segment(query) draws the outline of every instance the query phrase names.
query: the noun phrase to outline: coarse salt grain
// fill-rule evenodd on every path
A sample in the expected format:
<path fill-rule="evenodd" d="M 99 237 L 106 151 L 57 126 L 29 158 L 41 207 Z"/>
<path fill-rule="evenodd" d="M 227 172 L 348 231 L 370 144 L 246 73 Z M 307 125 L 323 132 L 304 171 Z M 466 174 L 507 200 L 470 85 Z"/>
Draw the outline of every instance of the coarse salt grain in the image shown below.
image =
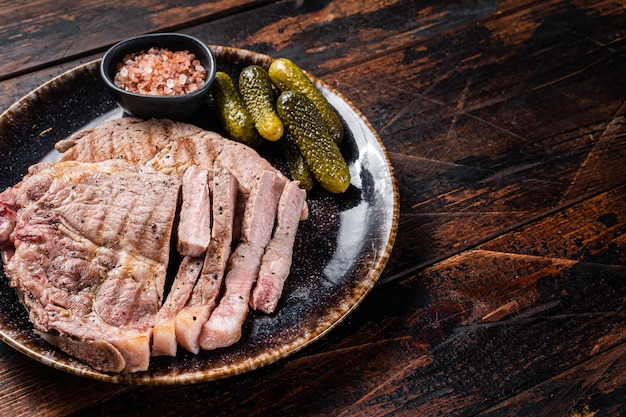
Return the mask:
<path fill-rule="evenodd" d="M 116 86 L 133 93 L 153 95 L 177 95 L 189 93 L 196 90 L 202 86 L 206 80 L 207 72 L 195 55 L 186 50 L 173 52 L 165 48 L 150 48 L 147 52 L 141 51 L 135 54 L 128 55 L 118 64 L 114 82 Z"/>

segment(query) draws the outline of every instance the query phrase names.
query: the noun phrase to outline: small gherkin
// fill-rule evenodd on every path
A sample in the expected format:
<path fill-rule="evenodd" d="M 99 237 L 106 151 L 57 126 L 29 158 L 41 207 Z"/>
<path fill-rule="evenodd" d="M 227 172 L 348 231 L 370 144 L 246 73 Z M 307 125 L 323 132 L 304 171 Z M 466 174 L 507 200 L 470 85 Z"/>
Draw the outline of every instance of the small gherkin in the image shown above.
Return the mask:
<path fill-rule="evenodd" d="M 246 108 L 242 99 L 237 90 L 233 80 L 228 74 L 218 71 L 215 75 L 212 90 L 216 105 L 218 119 L 229 137 L 234 140 L 245 144 L 252 147 L 258 147 L 263 141 L 259 136 L 251 116 Z"/>
<path fill-rule="evenodd" d="M 308 191 L 314 188 L 315 184 L 315 179 L 311 170 L 301 153 L 295 141 L 289 132 L 287 130 L 279 142 L 283 155 L 287 161 L 289 170 L 293 179 L 299 181 L 300 187 Z"/>
<path fill-rule="evenodd" d="M 260 135 L 266 139 L 272 141 L 277 141 L 282 137 L 284 129 L 283 124 L 276 112 L 275 105 L 275 97 L 274 87 L 267 73 L 264 68 L 258 65 L 250 65 L 242 70 L 239 77 L 239 89 L 244 102 L 254 121 L 255 126 Z"/>
<path fill-rule="evenodd" d="M 341 145 L 344 134 L 344 128 L 338 115 L 325 97 L 303 70 L 290 60 L 286 58 L 278 58 L 272 62 L 267 72 L 270 79 L 281 91 L 298 91 L 305 94 L 315 105 L 319 111 L 324 122 L 328 128 L 332 137 L 338 145 Z"/>
<path fill-rule="evenodd" d="M 286 91 L 281 93 L 277 101 L 277 111 L 287 131 L 293 138 L 314 176 L 322 187 L 332 193 L 344 193 L 350 185 L 350 174 L 347 164 L 315 104 L 303 93 L 295 91 Z"/>

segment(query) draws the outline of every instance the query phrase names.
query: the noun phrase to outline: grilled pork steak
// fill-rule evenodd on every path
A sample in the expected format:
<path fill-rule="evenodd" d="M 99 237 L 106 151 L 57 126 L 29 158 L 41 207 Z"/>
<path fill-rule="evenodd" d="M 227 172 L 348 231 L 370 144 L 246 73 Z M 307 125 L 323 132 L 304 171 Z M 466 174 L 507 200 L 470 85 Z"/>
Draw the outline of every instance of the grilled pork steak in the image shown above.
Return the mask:
<path fill-rule="evenodd" d="M 238 341 L 249 306 L 268 312 L 274 309 L 289 270 L 295 228 L 308 214 L 304 193 L 251 148 L 188 124 L 167 121 L 122 118 L 82 131 L 56 145 L 62 154 L 59 162 L 34 165 L 21 183 L 0 193 L 0 248 L 7 276 L 42 337 L 99 370 L 109 372 L 132 372 L 148 370 L 150 355 L 176 355 L 177 344 L 190 352 L 227 346 Z M 183 259 L 167 298 L 163 301 L 172 234 L 178 237 L 176 248 Z M 175 224 L 181 186 L 183 196 L 179 224 Z M 263 275 L 256 288 L 256 295 L 250 299 L 261 270 Z"/>
<path fill-rule="evenodd" d="M 146 370 L 149 362 L 151 331 L 153 320 L 161 305 L 169 255 L 170 236 L 178 198 L 179 181 L 176 177 L 165 175 L 144 166 L 132 165 L 122 161 L 108 161 L 99 164 L 70 162 L 37 167 L 19 184 L 0 193 L 0 206 L 14 213 L 14 228 L 3 244 L 12 248 L 5 260 L 5 271 L 11 286 L 15 288 L 35 327 L 46 339 L 99 370 L 114 372 L 132 372 Z"/>

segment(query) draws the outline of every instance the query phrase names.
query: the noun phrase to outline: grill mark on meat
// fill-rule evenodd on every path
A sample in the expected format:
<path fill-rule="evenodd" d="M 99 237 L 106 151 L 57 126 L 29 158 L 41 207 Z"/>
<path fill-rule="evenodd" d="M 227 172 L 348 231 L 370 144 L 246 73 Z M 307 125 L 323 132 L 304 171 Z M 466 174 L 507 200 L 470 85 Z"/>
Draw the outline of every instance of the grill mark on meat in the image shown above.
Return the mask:
<path fill-rule="evenodd" d="M 163 292 L 164 279 L 166 271 L 163 264 L 121 250 L 118 256 L 118 263 L 114 268 L 108 271 L 106 279 L 101 283 L 96 292 L 96 298 L 94 302 L 94 309 L 101 318 L 106 322 L 113 325 L 131 328 L 142 328 L 152 325 L 153 317 L 157 312 L 161 303 Z"/>
<path fill-rule="evenodd" d="M 175 356 L 177 351 L 176 328 L 176 318 L 178 313 L 186 304 L 202 268 L 203 258 L 185 256 L 182 261 L 170 291 L 163 305 L 157 314 L 153 329 L 152 356 Z"/>
<path fill-rule="evenodd" d="M 192 136 L 182 136 L 165 147 L 146 163 L 147 165 L 161 172 L 174 174 L 180 176 L 191 166 L 197 166 L 210 172 L 213 172 L 213 164 L 225 145 L 223 142 L 225 140 L 213 132 L 198 131 L 196 135 Z"/>
<path fill-rule="evenodd" d="M 213 222 L 212 237 L 205 258 L 201 274 L 195 286 L 187 304 L 178 314 L 176 320 L 176 337 L 180 346 L 192 353 L 198 353 L 200 349 L 199 338 L 203 326 L 213 311 L 220 293 L 224 274 L 229 256 L 233 235 L 233 225 L 238 186 L 236 178 L 224 167 L 217 166 L 213 179 Z"/>
<path fill-rule="evenodd" d="M 85 214 L 80 218 L 76 218 L 70 226 L 83 234 L 88 233 L 94 237 L 94 244 L 104 246 L 117 245 L 122 237 L 129 243 L 135 245 L 142 244 L 144 253 L 149 257 L 165 263 L 169 257 L 165 249 L 169 242 L 153 238 L 160 235 L 160 231 L 164 229 L 162 214 L 153 208 L 160 206 L 162 197 L 171 193 L 177 194 L 178 183 L 170 177 L 164 177 L 162 183 L 156 184 L 148 180 L 143 183 L 142 190 L 129 190 L 126 177 L 120 177 L 116 184 L 109 184 L 102 186 L 110 174 L 105 171 L 104 175 L 95 176 L 95 185 L 86 184 L 83 180 L 83 185 L 88 187 L 84 193 L 68 196 L 69 188 L 65 190 L 53 190 L 57 196 L 49 203 L 56 208 L 56 212 L 60 214 L 64 223 L 75 217 L 73 213 L 77 210 Z M 140 199 L 136 197 L 136 192 L 150 191 Z"/>
<path fill-rule="evenodd" d="M 270 171 L 263 171 L 258 180 L 258 186 L 252 190 L 249 198 L 246 203 L 246 210 L 242 222 L 242 239 L 238 244 L 229 260 L 229 268 L 225 280 L 225 291 L 218 305 L 202 328 L 200 339 L 200 346 L 207 350 L 229 346 L 237 342 L 241 337 L 243 323 L 246 317 L 251 290 L 258 274 L 262 255 L 270 239 L 273 227 L 280 195 L 285 183 L 282 178 Z"/>
<path fill-rule="evenodd" d="M 149 364 L 151 328 L 162 298 L 169 251 L 169 241 L 178 195 L 177 188 L 178 180 L 147 168 L 118 161 L 110 161 L 97 164 L 65 162 L 35 170 L 21 182 L 14 192 L 25 190 L 24 196 L 37 198 L 29 201 L 20 197 L 15 228 L 11 235 L 14 240 L 15 252 L 5 265 L 6 274 L 26 308 L 35 327 L 45 339 L 56 343 L 62 349 L 100 370 L 130 372 L 146 370 Z M 123 231 L 114 224 L 120 222 L 119 209 L 106 203 L 111 197 L 128 199 L 128 204 L 118 203 L 118 207 L 130 206 L 133 199 L 142 199 L 148 206 L 132 214 Z M 141 217 L 149 212 L 149 222 L 157 223 L 158 233 L 166 237 L 162 242 L 142 242 Z M 83 220 L 92 215 L 96 206 L 87 202 L 90 197 L 100 209 L 99 221 L 110 226 L 111 231 L 94 223 L 86 225 Z M 65 284 L 64 273 L 80 273 L 75 278 L 79 283 L 73 286 Z M 106 363 L 92 358 L 109 358 L 113 363 Z M 119 355 L 111 355 L 111 346 L 119 350 Z M 154 178 L 160 178 L 159 182 L 146 186 Z M 119 194 L 121 183 L 127 190 Z M 119 234 L 118 239 L 111 239 L 112 233 Z M 47 184 L 48 189 L 43 191 L 42 184 Z M 99 340 L 109 343 L 94 343 Z"/>
<path fill-rule="evenodd" d="M 159 125 L 150 123 L 144 124 L 142 120 L 133 118 L 114 119 L 106 123 L 107 130 L 97 127 L 80 131 L 65 140 L 60 141 L 54 146 L 62 154 L 60 161 L 75 160 L 86 162 L 97 162 L 109 159 L 123 159 L 130 163 L 143 164 L 162 148 L 172 140 L 170 136 L 172 121 L 163 120 Z"/>
<path fill-rule="evenodd" d="M 281 296 L 285 280 L 289 274 L 292 262 L 293 247 L 300 218 L 305 202 L 306 192 L 299 188 L 299 182 L 290 182 L 285 187 L 281 195 L 278 208 L 276 228 L 263 256 L 257 281 L 251 297 L 251 307 L 268 314 L 273 313 Z"/>
<path fill-rule="evenodd" d="M 214 164 L 218 164 L 227 168 L 236 176 L 243 191 L 247 194 L 257 185 L 258 177 L 262 171 L 274 171 L 279 177 L 286 178 L 266 160 L 260 157 L 256 151 L 240 143 L 225 139 L 216 133 L 202 130 L 198 128 L 191 128 L 187 125 L 177 123 L 176 127 L 181 130 L 174 135 L 176 139 L 171 144 L 155 154 L 154 158 L 148 161 L 146 165 L 165 173 L 174 173 L 180 177 L 189 166 L 198 166 L 210 172 L 214 172 Z"/>
<path fill-rule="evenodd" d="M 135 209 L 140 208 L 142 211 L 129 219 L 129 226 L 135 225 L 135 232 L 138 233 L 138 241 L 148 245 L 149 247 L 154 249 L 154 252 L 150 255 L 156 257 L 161 256 L 161 260 L 165 265 L 169 258 L 170 230 L 167 234 L 163 234 L 160 225 L 160 215 L 159 210 L 155 210 L 155 207 L 159 207 L 160 203 L 156 198 L 147 205 L 145 199 L 139 199 L 140 204 L 135 204 Z M 180 184 L 177 181 L 175 187 L 165 178 L 161 184 L 148 183 L 149 188 L 160 189 L 168 189 L 173 195 L 177 196 L 179 191 Z M 139 221 L 140 219 L 144 219 L 143 223 Z M 177 199 L 174 204 L 176 205 Z"/>

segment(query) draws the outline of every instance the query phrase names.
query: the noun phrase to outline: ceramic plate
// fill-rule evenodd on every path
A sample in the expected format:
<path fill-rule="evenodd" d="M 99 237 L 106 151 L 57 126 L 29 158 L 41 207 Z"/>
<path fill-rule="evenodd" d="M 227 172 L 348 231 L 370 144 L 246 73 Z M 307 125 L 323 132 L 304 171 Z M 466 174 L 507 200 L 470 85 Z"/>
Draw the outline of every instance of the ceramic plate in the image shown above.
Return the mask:
<path fill-rule="evenodd" d="M 374 285 L 386 264 L 395 238 L 398 219 L 398 195 L 392 167 L 385 149 L 378 135 L 360 112 L 340 94 L 318 79 L 314 78 L 318 86 L 342 118 L 347 132 L 342 149 L 350 168 L 353 182 L 347 192 L 341 195 L 331 195 L 318 188 L 308 194 L 310 217 L 300 225 L 294 250 L 294 262 L 276 313 L 272 315 L 250 312 L 244 326 L 242 340 L 230 347 L 193 355 L 179 349 L 178 357 L 153 357 L 148 372 L 125 375 L 101 373 L 69 357 L 37 336 L 14 292 L 7 284 L 5 274 L 0 271 L 0 339 L 32 358 L 63 371 L 100 380 L 136 384 L 181 384 L 218 379 L 246 372 L 274 362 L 291 354 L 314 342 L 334 327 L 354 309 Z M 40 160 L 55 160 L 54 143 L 81 129 L 113 118 L 124 117 L 106 90 L 98 75 L 98 60 L 74 69 L 48 82 L 19 101 L 0 116 L 0 190 L 18 183 L 31 165 Z M 235 75 L 246 66 L 253 63 L 268 67 L 271 57 L 240 49 L 212 46 L 220 70 Z M 259 151 L 281 170 L 285 171 L 284 163 L 274 147 L 267 146 Z M 195 122 L 203 127 L 216 129 L 208 108 L 200 114 Z"/>

